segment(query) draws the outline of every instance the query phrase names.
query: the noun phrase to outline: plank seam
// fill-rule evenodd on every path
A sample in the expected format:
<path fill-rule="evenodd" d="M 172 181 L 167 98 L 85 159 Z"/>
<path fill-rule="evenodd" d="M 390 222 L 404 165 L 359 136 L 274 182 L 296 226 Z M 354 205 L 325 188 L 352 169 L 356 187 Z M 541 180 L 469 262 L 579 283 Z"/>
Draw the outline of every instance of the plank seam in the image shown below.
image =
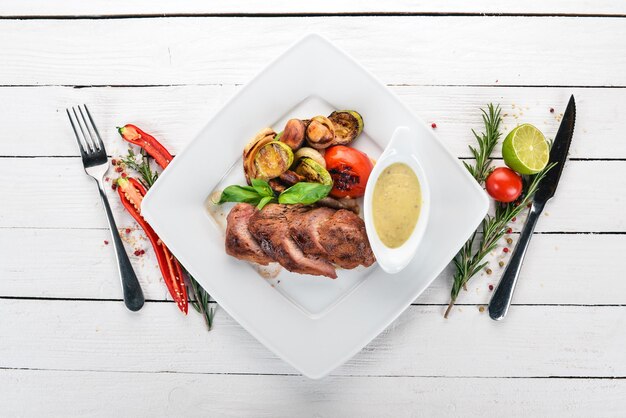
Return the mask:
<path fill-rule="evenodd" d="M 571 376 L 563 375 L 550 375 L 542 376 L 538 375 L 528 376 L 484 376 L 476 375 L 472 376 L 454 375 L 415 375 L 383 374 L 379 375 L 371 374 L 331 374 L 327 377 L 334 378 L 414 378 L 437 379 L 546 379 L 561 379 L 584 380 L 621 380 L 626 379 L 626 376 L 619 375 L 615 376 L 595 376 L 575 375 Z M 73 369 L 17 367 L 0 366 L 0 370 L 13 370 L 28 371 L 80 373 L 120 373 L 143 374 L 170 374 L 193 375 L 220 375 L 260 377 L 273 376 L 298 377 L 303 377 L 300 373 L 264 373 L 242 372 L 199 372 L 177 371 L 161 370 L 163 371 L 111 370 L 85 369 Z"/>
<path fill-rule="evenodd" d="M 226 86 L 236 87 L 245 85 L 247 83 L 171 83 L 169 84 L 0 84 L 0 88 L 26 88 L 49 87 L 62 87 L 79 89 L 96 88 L 148 88 L 171 87 L 204 87 L 217 86 L 221 87 Z M 570 85 L 548 84 L 424 84 L 402 83 L 387 83 L 386 86 L 391 87 L 439 87 L 462 88 L 560 88 L 587 89 L 625 89 L 626 85 Z"/>
<path fill-rule="evenodd" d="M 96 298 L 73 298 L 51 297 L 12 296 L 8 295 L 0 295 L 0 300 L 15 300 L 38 301 L 67 302 L 123 302 L 123 299 L 109 298 L 100 299 Z M 618 307 L 616 308 L 626 307 L 626 304 L 589 304 L 555 303 L 512 303 L 511 306 L 526 307 L 592 307 L 609 308 Z M 421 303 L 417 302 L 409 304 L 410 306 L 423 307 L 443 307 L 448 306 L 448 303 Z M 160 299 L 147 299 L 145 303 L 174 303 L 172 300 Z M 455 306 L 470 307 L 485 305 L 484 303 L 456 303 Z M 209 303 L 218 304 L 213 299 Z"/>
<path fill-rule="evenodd" d="M 109 15 L 97 14 L 73 15 L 8 15 L 0 16 L 0 20 L 111 20 L 134 19 L 157 19 L 180 18 L 316 18 L 339 17 L 432 17 L 437 18 L 441 17 L 500 18 L 514 17 L 519 18 L 605 18 L 620 19 L 625 18 L 626 14 L 618 13 L 543 13 L 537 12 L 533 13 L 495 12 L 407 12 L 395 11 L 385 12 L 379 11 L 377 12 L 337 12 L 333 13 L 309 12 L 279 13 L 275 12 L 265 13 L 247 13 L 241 12 L 231 13 L 163 13 L 129 14 L 122 13 Z"/>

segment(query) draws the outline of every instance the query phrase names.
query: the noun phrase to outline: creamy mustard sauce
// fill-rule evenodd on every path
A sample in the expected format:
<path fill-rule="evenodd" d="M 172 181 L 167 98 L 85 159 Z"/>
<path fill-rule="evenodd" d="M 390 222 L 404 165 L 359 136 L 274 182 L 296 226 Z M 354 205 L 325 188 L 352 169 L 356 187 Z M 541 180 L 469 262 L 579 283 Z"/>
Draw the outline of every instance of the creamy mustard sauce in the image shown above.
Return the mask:
<path fill-rule="evenodd" d="M 376 231 L 381 241 L 389 248 L 397 248 L 406 242 L 412 233 L 419 217 L 422 203 L 420 184 L 414 171 L 407 165 L 403 163 L 394 163 L 384 169 L 376 181 L 372 201 L 373 220 Z"/>

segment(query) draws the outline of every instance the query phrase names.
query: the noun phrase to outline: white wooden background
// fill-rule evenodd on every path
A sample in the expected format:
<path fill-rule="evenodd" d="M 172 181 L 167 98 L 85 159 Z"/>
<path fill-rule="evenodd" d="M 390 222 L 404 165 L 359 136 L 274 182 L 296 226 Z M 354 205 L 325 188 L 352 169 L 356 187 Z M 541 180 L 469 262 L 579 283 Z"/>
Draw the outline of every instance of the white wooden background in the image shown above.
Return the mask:
<path fill-rule="evenodd" d="M 626 279 L 623 267 L 626 239 L 626 3 L 604 0 L 455 1 L 285 1 L 81 1 L 7 0 L 0 4 L 0 373 L 0 416 L 560 416 L 625 416 L 626 409 Z M 219 107 L 263 66 L 298 38 L 312 30 L 330 38 L 390 86 L 422 119 L 437 123 L 437 134 L 458 157 L 467 157 L 472 128 L 481 128 L 478 108 L 492 101 L 503 105 L 507 130 L 522 121 L 534 124 L 553 137 L 569 94 L 576 94 L 578 113 L 574 142 L 558 193 L 538 225 L 509 316 L 498 324 L 478 309 L 490 300 L 489 284 L 498 283 L 501 248 L 492 256 L 493 275 L 483 273 L 472 281 L 448 320 L 442 318 L 452 283 L 448 270 L 388 329 L 333 375 L 317 382 L 306 379 L 267 350 L 218 307 L 214 330 L 208 334 L 195 311 L 184 318 L 168 299 L 152 256 L 132 257 L 148 301 L 140 314 L 129 313 L 123 306 L 111 247 L 102 243 L 109 236 L 93 182 L 85 176 L 63 109 L 70 104 L 88 103 L 113 156 L 125 150 L 113 127 L 132 121 L 153 133 L 175 151 L 181 150 Z M 141 236 L 111 193 L 120 228 L 131 227 L 135 238 Z"/>

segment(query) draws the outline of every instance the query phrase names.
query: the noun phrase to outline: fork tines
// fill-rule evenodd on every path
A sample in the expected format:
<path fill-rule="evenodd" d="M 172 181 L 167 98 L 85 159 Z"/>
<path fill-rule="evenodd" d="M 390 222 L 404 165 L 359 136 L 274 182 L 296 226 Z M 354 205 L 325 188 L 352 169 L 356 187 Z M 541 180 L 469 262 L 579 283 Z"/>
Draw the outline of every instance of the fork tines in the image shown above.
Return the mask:
<path fill-rule="evenodd" d="M 90 154 L 97 152 L 106 152 L 104 146 L 103 142 L 90 113 L 86 105 L 84 103 L 82 107 L 79 105 L 70 109 L 66 107 L 66 111 L 76 137 L 80 149 L 81 155 Z"/>

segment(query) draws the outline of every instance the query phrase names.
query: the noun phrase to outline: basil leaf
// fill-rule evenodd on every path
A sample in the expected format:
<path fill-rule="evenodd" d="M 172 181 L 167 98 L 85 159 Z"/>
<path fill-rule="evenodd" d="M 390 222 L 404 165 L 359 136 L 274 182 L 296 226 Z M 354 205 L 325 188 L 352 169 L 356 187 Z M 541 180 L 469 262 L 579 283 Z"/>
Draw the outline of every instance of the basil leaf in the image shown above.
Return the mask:
<path fill-rule="evenodd" d="M 275 196 L 265 196 L 267 197 L 263 197 L 257 205 L 257 209 L 259 210 L 263 209 L 264 206 L 269 203 L 276 198 L 273 197 Z"/>
<path fill-rule="evenodd" d="M 252 204 L 256 205 L 260 202 L 263 197 L 251 186 L 244 186 L 232 185 L 225 188 L 222 193 L 220 199 L 217 203 L 220 204 L 227 202 L 243 202 Z"/>
<path fill-rule="evenodd" d="M 260 196 L 264 196 L 265 197 L 267 196 L 274 197 L 274 193 L 268 182 L 264 180 L 260 179 L 253 179 L 251 180 L 252 186 L 257 192 Z"/>
<path fill-rule="evenodd" d="M 332 186 L 319 183 L 307 182 L 299 182 L 281 193 L 278 199 L 279 203 L 284 204 L 303 204 L 305 205 L 314 203 L 323 198 L 326 197 L 332 188 Z"/>

